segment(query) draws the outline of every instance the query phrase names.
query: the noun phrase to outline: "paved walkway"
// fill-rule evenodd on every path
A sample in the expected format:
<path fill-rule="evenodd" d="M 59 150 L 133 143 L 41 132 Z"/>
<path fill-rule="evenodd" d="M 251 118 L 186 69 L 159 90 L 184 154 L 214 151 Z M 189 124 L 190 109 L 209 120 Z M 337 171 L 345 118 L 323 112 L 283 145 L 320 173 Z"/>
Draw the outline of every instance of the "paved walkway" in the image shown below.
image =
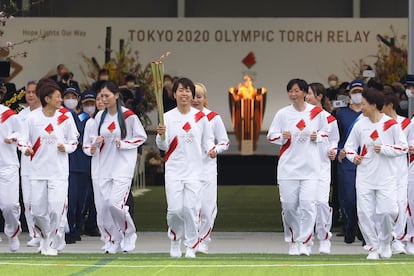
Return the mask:
<path fill-rule="evenodd" d="M 284 242 L 282 233 L 268 232 L 213 232 L 212 237 L 213 240 L 209 248 L 209 253 L 213 254 L 218 253 L 264 253 L 287 254 L 288 250 L 288 244 Z M 138 238 L 136 244 L 136 249 L 131 253 L 168 253 L 170 243 L 165 232 L 138 232 Z M 102 253 L 101 248 L 104 244 L 96 237 L 82 236 L 82 241 L 72 244 L 67 245 L 62 253 Z M 338 237 L 334 234 L 332 240 L 332 254 L 367 254 L 358 240 L 352 244 L 345 244 L 342 237 Z M 37 249 L 25 246 L 29 238 L 27 232 L 20 235 L 21 246 L 18 252 L 25 253 L 35 253 Z M 0 253 L 5 253 L 9 252 L 7 238 L 2 232 L 0 236 L 3 240 L 0 244 Z M 318 249 L 319 245 L 316 240 L 313 250 L 313 254 L 318 254 Z"/>

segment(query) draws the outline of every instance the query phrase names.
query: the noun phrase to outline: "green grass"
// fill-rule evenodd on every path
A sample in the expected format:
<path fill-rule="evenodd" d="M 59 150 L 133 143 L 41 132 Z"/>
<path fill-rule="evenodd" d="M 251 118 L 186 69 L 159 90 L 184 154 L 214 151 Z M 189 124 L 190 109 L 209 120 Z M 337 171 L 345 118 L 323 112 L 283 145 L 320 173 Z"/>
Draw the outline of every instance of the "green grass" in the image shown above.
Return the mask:
<path fill-rule="evenodd" d="M 403 255 L 393 256 L 390 260 L 367 261 L 364 255 L 316 255 L 308 257 L 290 256 L 279 254 L 221 254 L 201 255 L 195 259 L 172 259 L 166 254 L 123 254 L 113 255 L 91 254 L 61 254 L 55 257 L 46 257 L 39 255 L 15 253 L 17 254 L 0 254 L 0 270 L 2 275 L 130 275 L 216 275 L 300 275 L 376 275 L 380 276 L 399 275 L 411 275 L 414 268 L 414 261 L 412 256 Z"/>
<path fill-rule="evenodd" d="M 243 186 L 232 186 L 218 186 L 218 213 L 215 226 L 215 231 L 238 232 L 270 232 L 283 231 L 278 190 L 276 186 L 265 186 L 261 185 Z M 164 188 L 163 186 L 149 186 L 150 190 L 142 195 L 135 198 L 135 203 L 134 216 L 138 231 L 166 231 L 166 211 L 167 207 Z"/>

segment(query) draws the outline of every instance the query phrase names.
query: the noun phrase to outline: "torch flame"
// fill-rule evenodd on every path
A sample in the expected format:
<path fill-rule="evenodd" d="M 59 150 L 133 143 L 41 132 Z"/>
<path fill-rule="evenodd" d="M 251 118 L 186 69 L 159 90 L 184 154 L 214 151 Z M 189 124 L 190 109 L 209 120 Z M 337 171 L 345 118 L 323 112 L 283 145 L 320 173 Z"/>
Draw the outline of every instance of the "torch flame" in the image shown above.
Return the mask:
<path fill-rule="evenodd" d="M 246 81 L 244 83 L 240 83 L 238 87 L 238 89 L 240 96 L 244 99 L 254 99 L 254 98 L 256 95 L 256 90 L 253 85 L 251 78 L 247 75 L 246 75 L 242 78 Z"/>

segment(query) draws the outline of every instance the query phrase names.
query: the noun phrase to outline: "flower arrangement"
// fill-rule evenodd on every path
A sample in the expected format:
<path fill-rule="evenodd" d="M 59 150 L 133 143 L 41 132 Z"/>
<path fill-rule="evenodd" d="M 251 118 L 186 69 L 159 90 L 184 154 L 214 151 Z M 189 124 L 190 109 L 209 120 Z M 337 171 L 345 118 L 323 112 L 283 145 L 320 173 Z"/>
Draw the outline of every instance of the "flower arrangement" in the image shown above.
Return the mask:
<path fill-rule="evenodd" d="M 392 34 L 391 36 L 387 35 L 382 36 L 378 34 L 377 37 L 377 41 L 379 42 L 377 56 L 377 60 L 375 64 L 375 68 L 376 76 L 377 80 L 383 83 L 391 83 L 395 82 L 400 81 L 401 78 L 407 74 L 408 59 L 407 42 L 407 35 L 401 35 L 400 37 L 391 25 L 390 28 Z"/>
<path fill-rule="evenodd" d="M 85 90 L 90 88 L 92 84 L 88 80 L 92 79 L 93 82 L 97 80 L 99 69 L 107 69 L 109 72 L 109 79 L 114 81 L 120 86 L 125 84 L 125 77 L 132 74 L 135 78 L 135 82 L 140 88 L 142 99 L 137 105 L 135 109 L 139 111 L 138 117 L 139 116 L 144 127 L 150 125 L 151 121 L 146 113 L 151 112 L 157 105 L 156 98 L 153 87 L 151 65 L 150 63 L 144 66 L 141 64 L 138 51 L 133 51 L 128 43 L 124 47 L 123 43 L 119 51 L 115 53 L 115 58 L 113 58 L 101 66 L 94 57 L 89 57 L 82 53 L 81 55 L 87 66 L 86 69 L 80 66 L 81 71 L 84 77 L 84 83 L 81 83 L 81 88 Z M 99 45 L 98 49 L 103 49 Z"/>
<path fill-rule="evenodd" d="M 399 35 L 392 25 L 390 27 L 391 34 L 387 34 L 383 35 L 377 34 L 376 38 L 378 42 L 378 47 L 376 55 L 370 55 L 364 58 L 361 58 L 358 62 L 353 64 L 352 68 L 347 68 L 353 77 L 361 78 L 361 71 L 365 64 L 368 64 L 367 59 L 372 57 L 374 61 L 375 80 L 382 83 L 386 83 L 390 84 L 394 82 L 399 82 L 401 78 L 407 74 L 408 60 L 407 39 L 407 35 Z"/>

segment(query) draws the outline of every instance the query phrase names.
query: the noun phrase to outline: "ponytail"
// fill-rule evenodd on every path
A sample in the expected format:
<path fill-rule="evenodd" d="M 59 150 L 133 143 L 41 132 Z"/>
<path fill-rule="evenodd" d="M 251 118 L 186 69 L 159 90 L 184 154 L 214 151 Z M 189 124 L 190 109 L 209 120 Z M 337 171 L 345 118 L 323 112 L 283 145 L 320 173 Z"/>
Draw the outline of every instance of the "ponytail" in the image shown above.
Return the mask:
<path fill-rule="evenodd" d="M 119 97 L 117 100 L 117 112 L 118 122 L 120 127 L 121 133 L 121 139 L 123 139 L 125 138 L 127 133 L 126 129 L 126 125 L 124 116 L 122 110 L 121 101 Z"/>
<path fill-rule="evenodd" d="M 106 116 L 108 112 L 108 111 L 109 110 L 105 109 L 102 114 L 100 120 L 98 128 L 98 136 L 100 136 L 100 130 Z"/>

